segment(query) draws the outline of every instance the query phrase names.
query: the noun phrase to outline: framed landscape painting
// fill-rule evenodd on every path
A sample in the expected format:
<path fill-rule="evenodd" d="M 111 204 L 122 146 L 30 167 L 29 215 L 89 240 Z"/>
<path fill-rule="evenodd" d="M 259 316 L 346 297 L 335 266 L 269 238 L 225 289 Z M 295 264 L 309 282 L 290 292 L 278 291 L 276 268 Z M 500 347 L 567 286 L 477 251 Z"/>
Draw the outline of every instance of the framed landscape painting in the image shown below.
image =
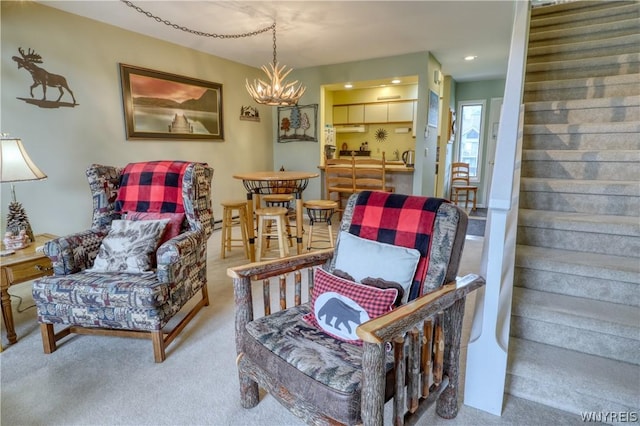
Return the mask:
<path fill-rule="evenodd" d="M 224 140 L 222 108 L 222 84 L 126 65 L 120 64 L 121 81 L 127 139 L 220 140 Z"/>

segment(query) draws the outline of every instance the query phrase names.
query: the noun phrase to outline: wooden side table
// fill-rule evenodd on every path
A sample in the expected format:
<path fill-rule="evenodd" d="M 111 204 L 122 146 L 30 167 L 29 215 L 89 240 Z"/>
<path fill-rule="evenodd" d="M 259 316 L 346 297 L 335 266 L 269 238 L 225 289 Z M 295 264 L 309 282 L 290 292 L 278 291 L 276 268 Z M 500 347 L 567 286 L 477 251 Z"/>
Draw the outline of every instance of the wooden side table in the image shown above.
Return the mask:
<path fill-rule="evenodd" d="M 0 284 L 1 312 L 6 330 L 6 336 L 10 344 L 17 343 L 17 336 L 15 331 L 10 298 L 8 291 L 10 286 L 44 276 L 53 274 L 53 267 L 48 257 L 42 252 L 36 252 L 36 248 L 48 241 L 58 237 L 51 234 L 40 234 L 35 236 L 35 241 L 28 247 L 17 251 L 13 254 L 6 256 L 0 258 L 1 279 Z"/>

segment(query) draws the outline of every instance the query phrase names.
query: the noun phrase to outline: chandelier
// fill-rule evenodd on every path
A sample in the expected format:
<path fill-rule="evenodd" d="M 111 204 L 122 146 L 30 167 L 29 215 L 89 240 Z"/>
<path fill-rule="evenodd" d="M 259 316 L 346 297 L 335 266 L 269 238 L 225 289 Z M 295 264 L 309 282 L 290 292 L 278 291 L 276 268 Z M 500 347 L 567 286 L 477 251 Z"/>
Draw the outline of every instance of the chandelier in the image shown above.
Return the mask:
<path fill-rule="evenodd" d="M 305 93 L 306 89 L 302 84 L 298 84 L 298 81 L 288 82 L 284 80 L 293 69 L 288 69 L 285 65 L 280 66 L 277 60 L 276 35 L 276 25 L 274 22 L 273 27 L 273 62 L 269 64 L 270 69 L 265 65 L 261 66 L 262 71 L 267 75 L 269 81 L 266 82 L 261 79 L 254 79 L 252 86 L 246 79 L 246 88 L 249 93 L 256 102 L 262 104 L 276 106 L 285 106 L 296 105 L 301 96 Z"/>
<path fill-rule="evenodd" d="M 199 36 L 206 37 L 224 39 L 235 39 L 255 36 L 265 32 L 271 29 L 273 32 L 273 62 L 269 64 L 270 70 L 265 64 L 261 68 L 268 78 L 268 83 L 260 79 L 254 79 L 252 86 L 246 78 L 246 88 L 249 93 L 256 102 L 262 104 L 276 106 L 287 106 L 296 105 L 301 96 L 305 93 L 306 88 L 296 81 L 286 83 L 285 79 L 292 70 L 292 69 L 287 70 L 285 65 L 280 66 L 277 61 L 276 44 L 276 23 L 274 22 L 271 26 L 250 32 L 238 34 L 223 34 L 209 33 L 191 29 L 185 26 L 179 25 L 155 15 L 147 11 L 127 0 L 119 0 L 124 4 L 149 18 L 153 19 L 157 22 L 162 23 L 175 29 Z"/>

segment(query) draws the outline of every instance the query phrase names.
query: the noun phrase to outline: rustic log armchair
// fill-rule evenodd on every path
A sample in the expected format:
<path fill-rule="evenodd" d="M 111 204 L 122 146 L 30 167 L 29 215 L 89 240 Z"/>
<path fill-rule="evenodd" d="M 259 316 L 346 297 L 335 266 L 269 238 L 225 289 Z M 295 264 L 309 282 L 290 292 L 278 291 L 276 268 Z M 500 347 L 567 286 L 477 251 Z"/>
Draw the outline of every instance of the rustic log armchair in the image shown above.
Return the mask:
<path fill-rule="evenodd" d="M 466 294 L 485 284 L 477 274 L 456 278 L 465 237 L 467 217 L 461 209 L 445 200 L 380 192 L 366 191 L 349 197 L 340 227 L 336 247 L 282 259 L 230 268 L 228 272 L 234 283 L 236 344 L 242 406 L 249 409 L 259 402 L 258 386 L 262 387 L 297 416 L 312 424 L 353 424 L 380 425 L 384 422 L 384 403 L 393 397 L 393 423 L 402 424 L 437 400 L 437 414 L 446 418 L 456 417 L 458 409 L 458 370 L 462 322 Z M 265 312 L 263 317 L 255 318 L 254 310 Z M 253 294 L 262 295 L 263 301 L 254 300 Z M 311 302 L 300 303 L 306 295 Z M 281 308 L 272 314 L 272 305 Z"/>
<path fill-rule="evenodd" d="M 165 358 L 165 349 L 202 307 L 209 304 L 206 283 L 206 247 L 213 228 L 210 190 L 213 170 L 205 164 L 179 161 L 156 161 L 130 164 L 123 168 L 92 164 L 86 172 L 93 199 L 93 217 L 91 229 L 50 241 L 43 248 L 52 261 L 55 274 L 34 281 L 32 291 L 38 314 L 45 353 L 53 353 L 57 348 L 57 341 L 72 333 L 83 334 L 102 334 L 148 338 L 152 339 L 155 362 L 162 362 Z M 165 326 L 191 299 L 195 300 L 190 309 L 171 330 L 164 330 Z M 56 333 L 53 325 L 65 327 Z"/>

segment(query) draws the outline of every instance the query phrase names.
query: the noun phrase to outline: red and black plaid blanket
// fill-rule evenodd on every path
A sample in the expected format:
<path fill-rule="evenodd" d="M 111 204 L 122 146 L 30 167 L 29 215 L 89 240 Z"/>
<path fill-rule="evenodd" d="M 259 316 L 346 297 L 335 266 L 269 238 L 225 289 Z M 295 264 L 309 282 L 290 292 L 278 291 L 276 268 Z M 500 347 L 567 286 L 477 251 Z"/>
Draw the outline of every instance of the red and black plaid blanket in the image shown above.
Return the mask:
<path fill-rule="evenodd" d="M 130 163 L 123 170 L 115 206 L 115 212 L 126 212 L 130 211 L 145 212 L 180 213 L 184 212 L 182 192 L 182 183 L 184 172 L 190 163 L 182 161 L 152 161 L 150 162 Z"/>
<path fill-rule="evenodd" d="M 390 193 L 364 191 L 358 196 L 354 210 L 349 232 L 362 238 L 409 248 L 416 248 L 421 255 L 410 291 L 409 300 L 412 300 L 421 295 L 428 268 L 432 233 L 437 211 L 441 204 L 447 200 L 436 198 L 431 198 Z"/>

